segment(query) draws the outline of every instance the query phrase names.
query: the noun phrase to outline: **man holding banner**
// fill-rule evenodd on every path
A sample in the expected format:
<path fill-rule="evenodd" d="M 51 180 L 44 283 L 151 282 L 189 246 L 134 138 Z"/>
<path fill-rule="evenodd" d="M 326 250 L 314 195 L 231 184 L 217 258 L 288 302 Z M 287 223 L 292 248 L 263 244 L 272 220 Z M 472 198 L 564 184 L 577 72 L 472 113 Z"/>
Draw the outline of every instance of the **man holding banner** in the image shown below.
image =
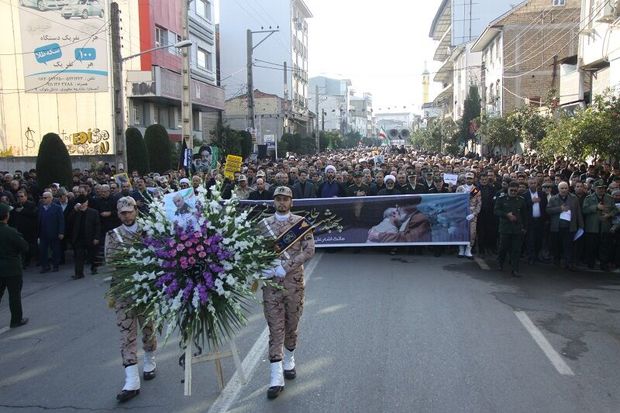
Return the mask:
<path fill-rule="evenodd" d="M 269 329 L 270 386 L 267 393 L 269 399 L 275 399 L 284 390 L 284 378 L 293 380 L 296 376 L 294 353 L 297 345 L 298 327 L 303 308 L 305 283 L 304 284 L 303 264 L 313 256 L 315 251 L 314 238 L 309 226 L 304 218 L 291 213 L 292 199 L 292 190 L 284 185 L 275 189 L 273 194 L 276 213 L 272 216 L 263 220 L 267 235 L 278 239 L 277 245 L 282 247 L 279 263 L 273 268 L 263 273 L 266 278 L 275 277 L 276 286 L 266 284 L 263 288 L 264 313 Z"/>
<path fill-rule="evenodd" d="M 458 258 L 466 257 L 473 260 L 472 249 L 476 240 L 477 217 L 481 209 L 481 192 L 474 184 L 474 173 L 468 172 L 465 176 L 466 180 L 465 184 L 458 187 L 456 191 L 458 193 L 467 193 L 470 195 L 469 202 L 469 214 L 465 217 L 469 223 L 470 243 L 466 246 L 459 246 Z"/>

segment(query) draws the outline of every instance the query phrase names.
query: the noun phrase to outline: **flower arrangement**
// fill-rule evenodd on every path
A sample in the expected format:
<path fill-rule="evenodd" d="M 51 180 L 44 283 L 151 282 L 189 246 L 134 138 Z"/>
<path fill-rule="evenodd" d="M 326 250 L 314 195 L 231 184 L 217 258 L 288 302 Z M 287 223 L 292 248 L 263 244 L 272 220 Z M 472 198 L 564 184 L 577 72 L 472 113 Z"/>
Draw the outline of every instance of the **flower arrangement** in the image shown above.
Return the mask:
<path fill-rule="evenodd" d="M 141 233 L 135 240 L 113 255 L 113 285 L 109 292 L 112 297 L 131 300 L 134 309 L 161 329 L 167 324 L 166 339 L 176 328 L 180 331 L 181 343 L 207 343 L 212 346 L 218 346 L 245 324 L 248 307 L 254 296 L 253 286 L 262 276 L 262 271 L 272 267 L 277 256 L 273 248 L 273 241 L 262 236 L 247 211 L 238 211 L 236 198 L 223 200 L 219 189 L 214 186 L 208 199 L 206 189 L 199 187 L 190 216 L 186 214 L 182 220 L 175 220 L 175 216 L 168 211 L 163 200 L 155 200 L 150 205 L 149 213 L 141 216 L 137 220 Z"/>

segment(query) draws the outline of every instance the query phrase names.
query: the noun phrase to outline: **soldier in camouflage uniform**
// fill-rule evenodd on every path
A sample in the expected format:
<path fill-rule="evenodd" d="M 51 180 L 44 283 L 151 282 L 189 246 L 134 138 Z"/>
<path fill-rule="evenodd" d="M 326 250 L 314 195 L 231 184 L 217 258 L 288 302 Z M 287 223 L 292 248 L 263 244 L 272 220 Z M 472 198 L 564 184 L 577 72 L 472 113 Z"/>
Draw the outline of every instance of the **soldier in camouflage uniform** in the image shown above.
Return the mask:
<path fill-rule="evenodd" d="M 155 353 L 157 346 L 156 335 L 152 323 L 145 323 L 144 318 L 136 315 L 134 310 L 130 309 L 131 302 L 126 299 L 116 299 L 114 306 L 117 317 L 117 324 L 121 333 L 121 353 L 126 376 L 124 388 L 117 396 L 118 402 L 125 402 L 138 395 L 140 390 L 140 382 L 137 355 L 138 322 L 142 327 L 142 336 L 143 348 L 145 352 L 144 356 L 143 379 L 148 380 L 155 378 L 156 372 Z M 107 232 L 105 240 L 105 261 L 109 263 L 115 252 L 124 248 L 123 244 L 140 235 L 140 231 L 136 222 L 137 212 L 136 202 L 131 196 L 120 198 L 117 202 L 117 209 L 122 225 Z"/>
<path fill-rule="evenodd" d="M 470 193 L 469 208 L 469 214 L 465 217 L 469 223 L 470 239 L 469 245 L 465 246 L 459 246 L 458 258 L 465 257 L 473 260 L 472 249 L 476 241 L 477 217 L 480 212 L 482 203 L 481 193 L 476 185 L 474 185 L 475 174 L 469 171 L 465 176 L 466 180 L 466 184 L 457 187 L 456 193 Z"/>
<path fill-rule="evenodd" d="M 296 378 L 294 351 L 297 345 L 298 327 L 303 308 L 305 287 L 303 269 L 303 264 L 313 256 L 315 251 L 314 241 L 311 231 L 296 242 L 281 256 L 281 262 L 275 267 L 263 273 L 266 278 L 275 277 L 275 282 L 284 288 L 279 289 L 268 285 L 263 287 L 264 314 L 268 324 L 270 334 L 269 339 L 269 353 L 271 373 L 270 385 L 267 396 L 271 399 L 276 398 L 284 387 L 284 378 L 291 379 Z M 277 237 L 283 234 L 303 218 L 290 212 L 292 204 L 292 191 L 289 187 L 279 186 L 273 192 L 276 214 L 262 221 L 271 236 Z"/>

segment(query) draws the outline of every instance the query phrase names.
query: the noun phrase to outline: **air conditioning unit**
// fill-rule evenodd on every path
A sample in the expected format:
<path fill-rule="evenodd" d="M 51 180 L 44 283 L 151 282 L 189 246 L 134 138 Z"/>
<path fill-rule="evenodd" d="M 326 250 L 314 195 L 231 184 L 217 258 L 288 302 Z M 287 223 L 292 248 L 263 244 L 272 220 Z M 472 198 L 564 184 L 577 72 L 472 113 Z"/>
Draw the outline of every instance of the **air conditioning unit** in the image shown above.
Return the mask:
<path fill-rule="evenodd" d="M 618 4 L 614 1 L 607 1 L 602 11 L 601 12 L 601 16 L 596 19 L 597 22 L 611 23 L 615 21 L 618 16 Z"/>

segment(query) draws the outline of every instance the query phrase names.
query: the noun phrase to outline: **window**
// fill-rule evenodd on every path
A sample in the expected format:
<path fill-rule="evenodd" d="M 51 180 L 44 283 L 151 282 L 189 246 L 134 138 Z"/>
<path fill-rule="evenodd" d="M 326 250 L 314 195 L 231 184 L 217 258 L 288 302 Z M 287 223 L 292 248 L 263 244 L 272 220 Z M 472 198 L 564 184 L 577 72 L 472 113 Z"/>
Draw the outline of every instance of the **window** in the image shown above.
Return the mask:
<path fill-rule="evenodd" d="M 212 53 L 209 52 L 199 47 L 197 49 L 197 66 L 202 69 L 210 71 L 213 71 L 213 64 Z"/>
<path fill-rule="evenodd" d="M 159 26 L 156 26 L 155 31 L 155 41 L 156 41 L 155 45 L 156 47 L 165 46 L 169 44 L 168 41 L 168 32 L 166 29 Z"/>
<path fill-rule="evenodd" d="M 565 0 L 553 0 L 553 6 L 565 6 Z"/>
<path fill-rule="evenodd" d="M 198 0 L 195 2 L 196 6 L 196 14 L 201 17 L 205 19 L 210 21 L 212 20 L 211 13 L 211 2 L 207 0 Z"/>
<path fill-rule="evenodd" d="M 206 69 L 207 67 L 207 52 L 204 50 L 198 47 L 197 52 L 197 64 L 199 68 Z"/>

